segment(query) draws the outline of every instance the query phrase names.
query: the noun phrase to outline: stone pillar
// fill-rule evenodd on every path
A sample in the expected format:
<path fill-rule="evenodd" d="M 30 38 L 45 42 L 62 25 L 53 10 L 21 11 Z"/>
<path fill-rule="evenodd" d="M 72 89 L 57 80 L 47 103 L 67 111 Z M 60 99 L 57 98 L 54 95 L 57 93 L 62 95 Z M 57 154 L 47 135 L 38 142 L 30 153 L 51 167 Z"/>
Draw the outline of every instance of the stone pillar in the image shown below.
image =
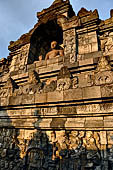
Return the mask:
<path fill-rule="evenodd" d="M 64 31 L 63 35 L 64 39 L 63 41 L 65 49 L 64 48 L 65 59 L 64 57 L 64 62 L 72 63 L 76 62 L 76 33 L 75 28 L 74 28 Z"/>

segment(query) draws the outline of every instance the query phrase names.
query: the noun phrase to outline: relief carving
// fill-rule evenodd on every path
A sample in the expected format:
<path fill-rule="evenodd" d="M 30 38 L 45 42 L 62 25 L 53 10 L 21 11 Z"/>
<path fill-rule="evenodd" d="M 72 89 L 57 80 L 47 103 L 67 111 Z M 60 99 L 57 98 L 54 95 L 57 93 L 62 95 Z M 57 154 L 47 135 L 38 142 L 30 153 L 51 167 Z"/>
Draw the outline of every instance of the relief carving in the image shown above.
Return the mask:
<path fill-rule="evenodd" d="M 108 62 L 107 58 L 105 56 L 101 56 L 103 57 L 100 57 L 96 70 L 96 72 L 110 71 L 111 71 L 111 67 L 109 63 Z"/>
<path fill-rule="evenodd" d="M 100 35 L 101 45 L 101 49 L 104 54 L 109 54 L 113 52 L 113 32 L 108 31 L 110 32 L 105 32 L 101 37 Z"/>
<path fill-rule="evenodd" d="M 14 80 L 9 76 L 9 79 L 8 77 L 7 81 L 3 87 L 0 91 L 0 93 L 1 97 L 5 97 L 13 95 L 14 92 L 17 88 L 18 90 L 18 87 Z"/>
<path fill-rule="evenodd" d="M 25 94 L 30 94 L 41 93 L 41 92 L 43 88 L 43 84 L 40 80 L 39 76 L 38 76 L 37 72 L 33 71 L 31 72 L 29 72 L 28 76 L 29 74 L 28 81 L 23 85 L 25 86 L 19 86 L 19 88 L 15 90 L 13 95 L 15 96 Z"/>
<path fill-rule="evenodd" d="M 62 67 L 60 71 L 58 76 L 57 77 L 57 90 L 60 91 L 69 89 L 71 85 L 71 74 L 67 67 Z"/>
<path fill-rule="evenodd" d="M 87 86 L 92 86 L 94 84 L 93 75 L 89 74 L 86 74 L 85 77 L 87 84 Z"/>
<path fill-rule="evenodd" d="M 52 81 L 48 84 L 45 85 L 43 89 L 43 92 L 47 92 L 45 93 L 55 91 L 57 86 L 57 82 L 54 80 Z"/>
<path fill-rule="evenodd" d="M 57 80 L 57 90 L 59 91 L 68 90 L 70 88 L 71 82 L 70 78 L 63 78 L 65 79 L 61 79 Z"/>
<path fill-rule="evenodd" d="M 98 73 L 95 77 L 95 83 L 96 85 L 109 84 L 113 82 L 113 76 L 112 78 L 113 74 L 112 72 L 105 71 L 107 72 Z"/>
<path fill-rule="evenodd" d="M 109 84 L 113 82 L 113 74 L 111 70 L 111 67 L 106 58 L 107 57 L 102 56 L 99 61 L 97 67 L 95 74 L 95 83 L 96 85 Z"/>
<path fill-rule="evenodd" d="M 33 71 L 31 72 L 29 72 L 28 76 L 29 74 L 28 82 L 26 83 L 31 84 L 38 84 L 40 81 L 39 77 L 37 73 L 38 72 Z"/>
<path fill-rule="evenodd" d="M 93 104 L 89 105 L 77 106 L 77 112 L 79 113 L 92 112 L 100 112 L 102 108 L 99 104 Z"/>

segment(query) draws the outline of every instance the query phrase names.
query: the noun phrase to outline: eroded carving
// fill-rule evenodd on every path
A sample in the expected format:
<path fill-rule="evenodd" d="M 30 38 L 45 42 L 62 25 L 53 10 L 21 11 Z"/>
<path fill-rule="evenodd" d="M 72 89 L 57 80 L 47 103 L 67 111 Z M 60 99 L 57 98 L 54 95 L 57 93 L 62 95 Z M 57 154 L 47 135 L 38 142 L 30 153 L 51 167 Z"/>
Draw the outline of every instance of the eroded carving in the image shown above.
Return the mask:
<path fill-rule="evenodd" d="M 58 49 L 57 44 L 57 43 L 58 42 L 54 41 L 52 42 L 51 43 L 51 51 L 46 54 L 45 60 L 47 60 L 53 58 L 57 56 L 64 56 L 64 51 L 62 49 Z"/>
<path fill-rule="evenodd" d="M 78 77 L 77 76 L 73 78 L 72 81 L 72 88 L 77 88 L 78 86 Z"/>
<path fill-rule="evenodd" d="M 57 89 L 58 91 L 67 90 L 70 88 L 71 82 L 70 78 L 63 78 L 65 79 L 61 79 L 57 80 Z"/>
<path fill-rule="evenodd" d="M 53 81 L 55 80 L 52 81 L 48 84 L 45 85 L 43 89 L 43 92 L 47 92 L 45 93 L 55 91 L 57 86 L 57 81 Z"/>
<path fill-rule="evenodd" d="M 109 63 L 108 62 L 108 61 L 105 56 L 102 56 L 99 61 L 97 67 L 96 71 L 99 72 L 106 71 L 110 71 L 111 69 L 111 67 Z"/>
<path fill-rule="evenodd" d="M 96 72 L 95 77 L 95 83 L 96 85 L 109 84 L 113 82 L 113 74 L 111 70 L 111 67 L 106 58 L 107 57 L 102 56 L 99 61 L 97 67 L 96 71 L 95 74 Z"/>

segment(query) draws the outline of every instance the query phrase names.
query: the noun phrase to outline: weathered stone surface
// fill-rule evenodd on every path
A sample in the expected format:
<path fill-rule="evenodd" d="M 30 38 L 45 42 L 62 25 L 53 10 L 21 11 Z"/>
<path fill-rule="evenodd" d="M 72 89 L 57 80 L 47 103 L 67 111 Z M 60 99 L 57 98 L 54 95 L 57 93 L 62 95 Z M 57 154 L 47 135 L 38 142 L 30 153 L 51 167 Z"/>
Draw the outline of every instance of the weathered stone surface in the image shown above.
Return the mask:
<path fill-rule="evenodd" d="M 70 100 L 68 101 L 73 100 L 82 100 L 83 96 L 82 95 L 82 89 L 78 88 L 80 89 L 72 89 L 66 90 L 64 91 L 64 95 L 63 100 L 65 101 L 68 100 L 66 101 Z"/>
<path fill-rule="evenodd" d="M 48 92 L 47 95 L 47 102 L 56 102 L 63 101 L 63 91 L 55 91 L 53 92 Z"/>
<path fill-rule="evenodd" d="M 91 87 L 83 88 L 83 98 L 86 99 L 100 98 L 101 97 L 100 86 L 93 86 Z"/>
<path fill-rule="evenodd" d="M 70 4 L 69 0 L 55 0 L 49 8 L 37 13 L 38 22 L 30 32 L 23 35 L 16 41 L 11 41 L 9 47 L 10 53 L 8 57 L 0 60 L 0 170 L 60 170 L 83 170 L 87 169 L 94 170 L 111 170 L 113 167 L 113 94 L 113 74 L 112 70 L 113 62 L 113 18 L 111 9 L 111 17 L 104 21 L 100 21 L 97 10 L 91 11 L 82 8 L 76 16 Z M 51 41 L 52 43 L 50 48 Z"/>

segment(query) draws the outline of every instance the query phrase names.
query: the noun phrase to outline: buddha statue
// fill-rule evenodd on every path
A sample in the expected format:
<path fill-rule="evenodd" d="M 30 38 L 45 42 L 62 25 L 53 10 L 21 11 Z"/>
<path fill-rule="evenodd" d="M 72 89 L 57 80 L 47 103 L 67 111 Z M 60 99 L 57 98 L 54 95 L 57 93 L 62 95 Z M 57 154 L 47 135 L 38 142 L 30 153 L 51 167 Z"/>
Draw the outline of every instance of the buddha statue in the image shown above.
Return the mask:
<path fill-rule="evenodd" d="M 49 51 L 46 55 L 45 60 L 47 60 L 53 58 L 57 56 L 64 56 L 64 50 L 62 49 L 57 49 L 57 42 L 56 41 L 52 41 L 51 44 L 51 51 Z"/>

